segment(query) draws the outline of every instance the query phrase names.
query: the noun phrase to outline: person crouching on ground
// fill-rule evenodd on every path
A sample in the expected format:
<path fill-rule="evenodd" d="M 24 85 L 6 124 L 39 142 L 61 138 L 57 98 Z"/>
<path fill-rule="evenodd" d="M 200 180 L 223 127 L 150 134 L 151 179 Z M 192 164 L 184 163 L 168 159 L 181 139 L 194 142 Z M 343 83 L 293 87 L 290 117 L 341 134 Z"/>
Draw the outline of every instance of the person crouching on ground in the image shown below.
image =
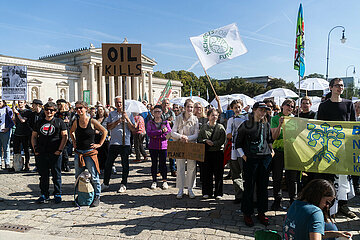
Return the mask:
<path fill-rule="evenodd" d="M 40 176 L 40 185 L 41 195 L 37 201 L 39 203 L 47 203 L 49 200 L 49 170 L 50 168 L 54 187 L 54 195 L 55 203 L 61 203 L 61 189 L 62 185 L 61 180 L 61 167 L 62 159 L 61 154 L 64 149 L 66 142 L 68 138 L 66 124 L 60 119 L 54 117 L 57 109 L 56 103 L 49 102 L 44 106 L 45 118 L 38 121 L 35 126 L 32 133 L 31 141 L 35 154 L 37 169 Z"/>
<path fill-rule="evenodd" d="M 97 157 L 97 148 L 101 147 L 105 140 L 107 135 L 107 131 L 96 119 L 90 118 L 87 114 L 87 103 L 83 101 L 77 101 L 75 104 L 75 108 L 77 113 L 79 117 L 73 124 L 70 130 L 70 135 L 74 145 L 75 153 L 74 163 L 75 167 L 75 179 L 87 168 L 91 174 L 94 185 L 95 198 L 91 206 L 96 208 L 100 203 L 100 199 L 101 187 L 99 175 L 100 171 L 99 165 Z M 95 144 L 95 129 L 101 132 L 102 134 L 99 144 Z"/>
<path fill-rule="evenodd" d="M 269 123 L 267 122 L 266 115 L 269 108 L 264 102 L 256 102 L 253 107 L 253 111 L 249 115 L 249 119 L 242 123 L 239 127 L 235 144 L 236 148 L 243 160 L 244 184 L 244 192 L 241 205 L 241 209 L 244 215 L 244 221 L 247 226 L 252 227 L 254 223 L 251 216 L 254 212 L 253 198 L 255 186 L 256 185 L 257 206 L 258 212 L 258 218 L 261 223 L 266 226 L 269 225 L 269 220 L 265 215 L 265 213 L 268 209 L 268 196 L 269 168 L 274 152 L 272 148 L 272 136 Z"/>

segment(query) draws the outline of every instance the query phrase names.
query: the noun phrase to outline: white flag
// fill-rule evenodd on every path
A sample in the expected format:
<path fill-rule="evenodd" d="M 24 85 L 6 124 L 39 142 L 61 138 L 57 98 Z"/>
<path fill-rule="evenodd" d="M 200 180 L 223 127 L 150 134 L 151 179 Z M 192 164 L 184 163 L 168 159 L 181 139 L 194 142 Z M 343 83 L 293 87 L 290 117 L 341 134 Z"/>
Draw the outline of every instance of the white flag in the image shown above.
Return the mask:
<path fill-rule="evenodd" d="M 205 70 L 219 63 L 229 60 L 246 53 L 247 50 L 240 37 L 238 29 L 235 23 L 216 29 L 195 37 L 191 37 L 190 40 L 196 52 L 201 63 Z"/>

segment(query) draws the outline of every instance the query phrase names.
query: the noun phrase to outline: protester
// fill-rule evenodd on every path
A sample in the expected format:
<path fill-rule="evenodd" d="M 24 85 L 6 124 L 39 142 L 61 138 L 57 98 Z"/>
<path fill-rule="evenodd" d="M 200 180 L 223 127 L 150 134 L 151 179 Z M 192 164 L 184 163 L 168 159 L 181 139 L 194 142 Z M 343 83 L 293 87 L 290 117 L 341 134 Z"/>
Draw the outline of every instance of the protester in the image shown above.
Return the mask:
<path fill-rule="evenodd" d="M 151 189 L 156 189 L 157 185 L 157 175 L 158 165 L 161 174 L 163 183 L 162 184 L 162 189 L 168 189 L 167 176 L 166 160 L 167 154 L 167 140 L 166 136 L 171 132 L 171 128 L 169 122 L 166 120 L 162 120 L 162 108 L 160 105 L 156 105 L 153 111 L 154 119 L 150 120 L 147 125 L 147 133 L 150 139 L 149 145 L 149 149 L 152 162 L 151 170 L 153 183 L 152 181 Z"/>
<path fill-rule="evenodd" d="M 99 165 L 101 171 L 105 169 L 105 164 L 108 156 L 109 140 L 109 135 L 107 135 L 105 140 L 100 148 L 97 149 L 98 153 L 98 157 Z M 106 126 L 108 114 L 104 107 L 100 104 L 97 107 L 97 111 L 95 119 L 105 128 L 108 126 Z M 95 143 L 98 144 L 101 142 L 102 134 L 102 132 L 96 129 L 95 130 Z"/>
<path fill-rule="evenodd" d="M 208 119 L 205 113 L 204 107 L 202 106 L 200 102 L 196 102 L 194 105 L 194 112 L 193 114 L 198 118 L 199 126 L 199 131 L 202 127 L 202 126 L 208 122 Z M 203 183 L 204 171 L 203 173 L 204 163 L 200 162 L 197 162 L 198 167 L 199 165 L 200 178 L 200 182 Z"/>
<path fill-rule="evenodd" d="M 165 120 L 169 122 L 171 128 L 172 127 L 173 127 L 175 119 L 175 114 L 170 108 L 170 103 L 169 99 L 164 99 L 161 104 L 163 113 L 162 114 L 162 120 Z M 176 160 L 173 158 L 169 158 L 169 166 L 171 174 L 174 177 L 178 176 L 177 175 Z"/>
<path fill-rule="evenodd" d="M 96 116 L 96 108 L 94 107 L 90 107 L 89 112 L 90 118 L 95 118 Z"/>
<path fill-rule="evenodd" d="M 58 109 L 57 113 L 56 113 L 55 117 L 62 119 L 66 126 L 69 134 L 69 131 L 71 127 L 71 119 L 72 117 L 70 112 L 68 108 L 67 101 L 63 99 L 58 99 L 56 102 Z M 68 146 L 70 143 L 69 138 L 66 144 L 65 149 L 62 153 L 62 171 L 66 172 L 70 172 L 71 170 L 69 166 L 69 158 L 67 148 L 68 150 Z"/>
<path fill-rule="evenodd" d="M 134 146 L 136 157 L 135 161 L 138 162 L 142 161 L 141 160 L 140 154 L 141 155 L 143 156 L 143 161 L 147 161 L 147 154 L 144 148 L 143 144 L 146 133 L 145 124 L 144 118 L 139 114 L 135 114 L 134 118 L 135 124 L 135 131 L 133 132 L 134 140 Z"/>
<path fill-rule="evenodd" d="M 286 99 L 282 104 L 282 110 L 279 114 L 272 117 L 271 120 L 271 128 L 272 136 L 274 140 L 273 146 L 275 153 L 275 155 L 272 161 L 273 192 L 274 198 L 274 202 L 270 209 L 275 210 L 285 210 L 286 208 L 282 206 L 281 202 L 282 198 L 281 187 L 281 183 L 283 175 L 284 165 L 284 151 L 283 134 L 282 125 L 284 121 L 284 116 L 293 116 L 292 111 L 295 107 L 295 102 L 291 99 Z M 298 171 L 292 170 L 285 170 L 286 183 L 290 199 L 290 204 L 295 200 L 297 192 L 297 184 L 299 181 L 299 176 Z"/>
<path fill-rule="evenodd" d="M 334 186 L 329 181 L 320 179 L 317 179 L 310 182 L 302 191 L 299 195 L 299 197 L 290 207 L 285 218 L 283 229 L 283 239 L 287 240 L 294 239 L 308 240 L 326 239 L 342 237 L 347 240 L 353 236 L 350 232 L 338 231 L 335 225 L 329 217 L 329 210 L 335 200 L 336 194 Z"/>
<path fill-rule="evenodd" d="M 359 183 L 360 177 L 358 176 L 352 176 L 353 182 L 353 184 L 355 192 L 356 195 L 360 195 L 360 187 Z M 356 117 L 356 121 L 360 121 L 360 101 L 358 101 L 353 105 L 355 105 Z"/>
<path fill-rule="evenodd" d="M 311 110 L 312 103 L 310 98 L 306 96 L 301 99 L 301 104 L 300 109 L 301 107 L 301 112 L 299 113 L 299 117 L 304 118 L 310 119 L 314 119 L 316 114 L 317 113 Z"/>
<path fill-rule="evenodd" d="M 54 195 L 55 203 L 60 203 L 61 201 L 62 188 L 61 177 L 61 154 L 64 149 L 68 137 L 67 129 L 64 123 L 61 119 L 54 117 L 57 108 L 56 104 L 52 102 L 49 102 L 44 105 L 45 118 L 36 122 L 35 127 L 32 132 L 31 143 L 34 150 L 35 151 L 36 165 L 37 170 L 40 176 L 40 185 L 41 195 L 37 200 L 38 203 L 45 203 L 49 201 L 49 169 L 51 170 L 51 174 L 54 187 Z"/>
<path fill-rule="evenodd" d="M 31 134 L 32 131 L 30 127 L 30 122 L 32 111 L 26 108 L 26 101 L 21 99 L 18 103 L 18 110 L 16 107 L 14 102 L 12 107 L 13 115 L 13 120 L 15 124 L 16 128 L 14 132 L 13 140 L 13 144 L 14 158 L 18 158 L 21 157 L 21 145 L 25 155 L 25 160 L 24 171 L 29 171 L 30 167 L 29 162 L 30 161 L 29 146 Z"/>
<path fill-rule="evenodd" d="M 272 148 L 272 143 L 273 141 L 270 128 L 270 124 L 267 122 L 266 115 L 269 108 L 264 102 L 256 102 L 253 106 L 252 113 L 249 114 L 249 119 L 243 122 L 239 127 L 235 145 L 237 150 L 244 161 L 243 163 L 244 181 L 244 192 L 242 200 L 241 209 L 244 215 L 245 224 L 250 227 L 255 226 L 251 216 L 254 212 L 254 205 L 253 200 L 255 185 L 256 183 L 256 191 L 258 215 L 259 222 L 265 225 L 269 225 L 269 220 L 265 215 L 268 209 L 268 196 L 269 168 L 274 152 Z"/>
<path fill-rule="evenodd" d="M 181 114 L 179 107 L 180 106 L 175 105 L 177 106 L 174 106 L 175 104 L 173 106 L 173 111 L 175 114 L 175 116 L 177 116 Z"/>
<path fill-rule="evenodd" d="M 207 114 L 207 118 L 210 120 L 202 126 L 199 133 L 198 140 L 199 143 L 204 143 L 206 147 L 205 148 L 205 160 L 202 166 L 202 176 L 203 174 L 202 183 L 202 194 L 205 199 L 213 196 L 217 199 L 221 199 L 223 195 L 223 174 L 224 170 L 223 163 L 223 148 L 226 138 L 226 134 L 225 129 L 222 124 L 218 124 L 217 122 L 219 115 L 218 110 L 214 109 L 210 109 Z M 213 178 L 215 178 L 215 189 L 214 191 Z"/>
<path fill-rule="evenodd" d="M 38 99 L 34 99 L 31 104 L 32 104 L 32 113 L 31 117 L 30 124 L 31 129 L 34 129 L 37 122 L 38 121 L 44 118 L 45 118 L 45 114 L 43 108 L 43 103 L 42 101 Z"/>
<path fill-rule="evenodd" d="M 227 135 L 227 139 L 232 141 L 231 159 L 229 163 L 235 194 L 234 204 L 240 204 L 243 196 L 243 189 L 244 191 L 243 182 L 243 172 L 242 159 L 239 154 L 235 147 L 235 139 L 236 141 L 238 127 L 246 120 L 247 120 L 247 116 L 241 114 L 243 105 L 243 103 L 241 99 L 231 101 L 230 108 L 234 111 L 234 116 L 229 119 L 227 123 L 226 133 Z"/>
<path fill-rule="evenodd" d="M 75 108 L 79 117 L 73 124 L 70 130 L 70 136 L 74 145 L 75 153 L 74 163 L 75 167 L 75 180 L 86 168 L 91 175 L 94 186 L 94 191 L 95 195 L 94 200 L 91 205 L 93 207 L 99 206 L 100 202 L 101 185 L 99 176 L 100 172 L 96 149 L 101 147 L 106 139 L 107 131 L 99 122 L 92 118 L 87 115 L 87 109 L 88 111 L 87 103 L 83 101 L 77 101 L 75 104 Z M 101 131 L 101 138 L 98 144 L 95 143 L 95 130 Z"/>
<path fill-rule="evenodd" d="M 101 187 L 103 191 L 109 188 L 109 182 L 111 177 L 111 173 L 112 167 L 116 158 L 120 154 L 121 158 L 122 170 L 122 179 L 120 187 L 118 191 L 120 193 L 125 192 L 127 187 L 127 182 L 129 171 L 129 156 L 131 152 L 130 147 L 130 139 L 131 131 L 135 131 L 135 125 L 134 119 L 132 115 L 128 116 L 126 112 L 122 108 L 122 98 L 118 95 L 115 99 L 116 111 L 110 112 L 108 117 L 107 124 L 107 128 L 110 132 L 111 137 L 109 147 L 109 154 L 106 162 L 104 174 L 104 179 Z M 123 128 L 125 124 L 125 142 L 123 142 Z"/>
<path fill-rule="evenodd" d="M 8 107 L 6 103 L 4 100 L 0 100 L 0 117 L 1 121 L 0 128 L 0 168 L 1 170 L 2 162 L 2 154 L 3 156 L 5 169 L 8 170 L 10 169 L 10 148 L 11 130 L 14 125 L 14 123 L 12 120 L 13 116 L 13 112 L 9 106 Z"/>
<path fill-rule="evenodd" d="M 263 101 L 267 106 L 268 107 L 266 116 L 265 116 L 267 120 L 267 122 L 271 123 L 269 122 L 271 122 L 271 118 L 273 115 L 273 111 L 275 104 L 273 100 L 271 99 L 264 99 L 264 101 Z"/>
<path fill-rule="evenodd" d="M 356 116 L 354 104 L 349 100 L 341 98 L 341 94 L 343 93 L 344 89 L 344 84 L 342 79 L 338 78 L 335 78 L 330 81 L 329 85 L 330 91 L 326 96 L 326 100 L 320 104 L 318 110 L 317 119 L 321 120 L 330 121 L 356 121 Z M 355 218 L 356 214 L 348 208 L 347 201 L 348 199 L 347 194 L 339 194 L 338 197 L 339 212 L 346 216 L 350 218 Z M 318 177 L 333 181 L 335 176 L 331 175 L 318 174 Z M 338 192 L 340 192 L 340 188 L 350 189 L 350 182 L 348 181 L 345 185 L 341 184 L 339 187 Z"/>
<path fill-rule="evenodd" d="M 175 123 L 171 133 L 172 138 L 181 142 L 196 142 L 197 138 L 198 138 L 199 126 L 197 117 L 193 115 L 194 102 L 190 99 L 187 99 L 184 104 L 185 112 L 180 115 L 176 117 Z M 196 161 L 189 159 L 176 159 L 177 168 L 177 172 L 176 185 L 179 190 L 176 197 L 179 199 L 183 198 L 185 183 L 188 189 L 188 194 L 191 199 L 195 198 L 195 195 L 192 190 L 195 185 L 196 175 Z M 185 177 L 185 167 L 187 167 L 187 173 Z"/>

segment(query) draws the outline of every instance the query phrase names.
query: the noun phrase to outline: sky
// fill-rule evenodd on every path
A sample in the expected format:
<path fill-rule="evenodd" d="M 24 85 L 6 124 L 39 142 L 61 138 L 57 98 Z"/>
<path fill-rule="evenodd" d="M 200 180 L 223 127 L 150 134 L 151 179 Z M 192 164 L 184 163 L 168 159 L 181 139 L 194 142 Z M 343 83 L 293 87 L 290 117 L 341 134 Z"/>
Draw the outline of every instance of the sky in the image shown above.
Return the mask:
<path fill-rule="evenodd" d="M 318 73 L 325 75 L 326 65 L 327 40 L 330 29 L 338 25 L 345 26 L 346 44 L 340 42 L 342 31 L 339 27 L 331 32 L 330 43 L 329 77 L 360 76 L 360 32 L 358 27 L 360 7 L 360 1 L 354 0 L 306 0 L 302 1 L 292 0 L 224 0 L 220 1 L 184 0 L 179 1 L 159 0 L 72 0 L 52 1 L 38 0 L 28 1 L 12 0 L 12 8 L 8 2 L 2 6 L 0 18 L 0 54 L 9 56 L 36 59 L 42 56 L 84 47 L 89 47 L 91 42 L 96 47 L 101 47 L 101 43 L 121 43 L 126 37 L 129 43 L 142 43 L 142 53 L 156 61 L 155 71 L 187 70 L 194 72 L 198 77 L 205 74 L 198 60 L 189 38 L 232 23 L 236 23 L 243 41 L 248 50 L 246 54 L 226 62 L 214 66 L 207 71 L 209 76 L 218 79 L 227 79 L 235 76 L 244 77 L 262 76 L 266 75 L 283 79 L 289 82 L 298 82 L 298 76 L 293 67 L 297 15 L 300 3 L 303 4 L 305 27 L 305 74 Z M 353 70 L 352 64 L 357 68 L 354 76 Z"/>

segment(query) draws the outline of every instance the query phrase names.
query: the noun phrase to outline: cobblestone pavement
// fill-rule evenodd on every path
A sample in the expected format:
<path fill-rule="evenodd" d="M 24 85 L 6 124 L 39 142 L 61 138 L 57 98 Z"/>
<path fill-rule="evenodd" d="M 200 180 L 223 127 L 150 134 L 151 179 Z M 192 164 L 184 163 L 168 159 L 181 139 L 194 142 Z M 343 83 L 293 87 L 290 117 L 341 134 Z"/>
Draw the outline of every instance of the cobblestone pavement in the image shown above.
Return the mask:
<path fill-rule="evenodd" d="M 37 173 L 8 173 L 4 170 L 0 171 L 0 197 L 6 200 L 0 203 L 0 230 L 2 225 L 22 225 L 31 228 L 27 233 L 15 233 L 8 231 L 0 231 L 0 239 L 48 239 L 50 235 L 60 239 L 150 239 L 254 239 L 254 232 L 266 228 L 255 220 L 255 226 L 251 228 L 245 226 L 240 210 L 240 205 L 233 204 L 232 185 L 231 180 L 224 181 L 224 198 L 220 200 L 201 198 L 201 191 L 199 187 L 195 188 L 196 199 L 190 199 L 186 196 L 180 200 L 176 199 L 175 178 L 170 176 L 168 180 L 170 188 L 166 190 L 159 188 L 153 190 L 149 188 L 151 184 L 150 162 L 134 163 L 131 158 L 128 189 L 124 194 L 117 193 L 121 179 L 121 174 L 113 175 L 110 184 L 110 189 L 102 193 L 100 206 L 96 208 L 83 207 L 79 209 L 73 206 L 73 194 L 74 172 L 63 174 L 63 200 L 62 204 L 56 204 L 52 201 L 47 204 L 38 204 L 34 202 L 39 196 L 38 177 Z M 354 239 L 360 239 L 360 196 L 350 200 L 350 206 L 359 217 L 351 220 L 340 216 L 336 220 L 338 227 L 343 230 L 353 230 Z M 266 214 L 270 217 L 270 225 L 267 229 L 280 231 L 285 213 L 270 211 Z M 118 172 L 122 169 L 118 158 L 116 164 Z M 269 205 L 273 202 L 271 198 Z"/>

